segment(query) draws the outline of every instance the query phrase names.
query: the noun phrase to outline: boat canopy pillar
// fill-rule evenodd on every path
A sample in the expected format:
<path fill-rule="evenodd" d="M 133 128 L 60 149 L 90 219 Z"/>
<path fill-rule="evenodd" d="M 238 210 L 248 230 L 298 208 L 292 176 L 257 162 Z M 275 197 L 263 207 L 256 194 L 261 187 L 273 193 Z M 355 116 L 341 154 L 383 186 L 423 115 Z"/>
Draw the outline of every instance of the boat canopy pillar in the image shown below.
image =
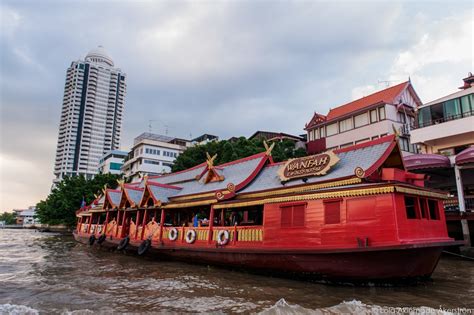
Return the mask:
<path fill-rule="evenodd" d="M 455 178 L 457 189 L 458 200 L 459 208 L 461 215 L 466 213 L 465 201 L 464 196 L 464 192 L 463 188 L 461 171 L 459 166 L 455 164 L 454 168 L 455 174 Z M 461 222 L 462 229 L 463 235 L 463 237 L 467 247 L 471 247 L 470 237 L 470 233 L 468 223 L 466 219 L 462 217 Z"/>

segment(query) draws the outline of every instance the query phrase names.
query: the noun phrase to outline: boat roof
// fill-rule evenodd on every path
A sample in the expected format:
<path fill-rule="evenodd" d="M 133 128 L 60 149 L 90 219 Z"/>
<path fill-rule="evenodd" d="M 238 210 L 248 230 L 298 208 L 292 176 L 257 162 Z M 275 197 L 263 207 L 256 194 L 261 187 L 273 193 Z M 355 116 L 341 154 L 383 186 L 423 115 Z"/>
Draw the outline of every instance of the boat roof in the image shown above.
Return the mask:
<path fill-rule="evenodd" d="M 274 163 L 271 156 L 271 148 L 263 152 L 231 162 L 215 166 L 211 157 L 205 162 L 183 171 L 159 176 L 148 176 L 135 183 L 119 185 L 118 189 L 106 189 L 102 203 L 104 209 L 144 206 L 145 197 L 151 196 L 155 204 L 180 204 L 184 200 L 194 200 L 213 199 L 217 202 L 231 199 L 238 195 L 268 191 L 277 191 L 291 187 L 303 187 L 305 191 L 316 186 L 320 188 L 355 184 L 360 183 L 382 166 L 404 169 L 403 161 L 394 135 L 390 135 L 372 141 L 333 151 L 340 160 L 325 175 L 285 180 L 281 179 L 279 175 L 280 170 L 286 162 Z"/>

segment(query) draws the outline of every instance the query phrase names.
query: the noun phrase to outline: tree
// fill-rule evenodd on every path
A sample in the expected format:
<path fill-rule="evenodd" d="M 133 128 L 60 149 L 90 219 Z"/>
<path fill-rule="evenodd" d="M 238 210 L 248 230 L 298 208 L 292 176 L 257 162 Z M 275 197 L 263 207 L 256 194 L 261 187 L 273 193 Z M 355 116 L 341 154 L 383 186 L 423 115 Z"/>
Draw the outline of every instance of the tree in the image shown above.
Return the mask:
<path fill-rule="evenodd" d="M 11 224 L 15 224 L 16 222 L 16 215 L 14 213 L 4 212 L 5 213 L 0 214 L 0 221 L 5 221 L 5 224 L 9 225 Z"/>
<path fill-rule="evenodd" d="M 257 139 L 249 140 L 244 137 L 241 137 L 235 141 L 216 141 L 210 142 L 204 145 L 199 145 L 189 148 L 177 157 L 172 169 L 173 172 L 184 170 L 192 167 L 206 161 L 206 151 L 212 156 L 218 154 L 214 165 L 218 165 L 256 154 L 265 151 L 265 147 L 262 139 Z M 272 157 L 275 162 L 285 161 L 291 158 L 306 156 L 306 151 L 301 148 L 296 149 L 293 141 L 289 140 L 284 140 L 275 142 L 275 146 L 272 152 Z"/>
<path fill-rule="evenodd" d="M 98 174 L 93 179 L 87 180 L 82 176 L 65 177 L 52 191 L 46 199 L 39 202 L 36 206 L 36 215 L 43 224 L 50 224 L 52 225 L 63 224 L 74 227 L 76 220 L 75 212 L 80 208 L 84 199 L 86 204 L 90 204 L 95 198 L 94 194 L 98 194 L 105 184 L 109 187 L 115 187 L 117 184 L 117 180 L 121 178 L 121 175 L 105 174 Z"/>

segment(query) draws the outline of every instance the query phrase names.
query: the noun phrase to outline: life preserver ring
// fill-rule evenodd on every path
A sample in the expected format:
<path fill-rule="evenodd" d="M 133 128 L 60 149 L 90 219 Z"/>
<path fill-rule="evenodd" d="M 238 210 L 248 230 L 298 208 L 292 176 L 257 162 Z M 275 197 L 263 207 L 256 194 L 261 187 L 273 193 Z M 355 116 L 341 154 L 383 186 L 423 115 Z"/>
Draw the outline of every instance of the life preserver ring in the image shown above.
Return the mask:
<path fill-rule="evenodd" d="M 178 230 L 175 228 L 171 228 L 173 229 L 170 229 L 168 233 L 168 237 L 170 241 L 175 241 L 178 237 Z"/>
<path fill-rule="evenodd" d="M 146 253 L 151 246 L 151 240 L 149 239 L 147 239 L 143 241 L 138 248 L 138 255 L 142 255 Z"/>
<path fill-rule="evenodd" d="M 190 244 L 194 243 L 196 239 L 197 234 L 195 230 L 188 230 L 186 233 L 185 238 L 187 243 Z"/>
<path fill-rule="evenodd" d="M 105 234 L 101 234 L 97 240 L 98 245 L 99 244 L 101 244 L 106 240 L 106 236 Z"/>
<path fill-rule="evenodd" d="M 222 246 L 226 245 L 228 244 L 230 239 L 230 235 L 229 231 L 225 230 L 220 230 L 217 236 L 217 243 Z"/>
<path fill-rule="evenodd" d="M 126 237 L 122 239 L 117 247 L 118 250 L 122 250 L 126 248 L 128 246 L 130 239 L 128 235 L 127 237 Z"/>
<path fill-rule="evenodd" d="M 96 240 L 96 237 L 93 235 L 92 234 L 89 238 L 89 241 L 88 242 L 90 246 L 92 246 Z"/>

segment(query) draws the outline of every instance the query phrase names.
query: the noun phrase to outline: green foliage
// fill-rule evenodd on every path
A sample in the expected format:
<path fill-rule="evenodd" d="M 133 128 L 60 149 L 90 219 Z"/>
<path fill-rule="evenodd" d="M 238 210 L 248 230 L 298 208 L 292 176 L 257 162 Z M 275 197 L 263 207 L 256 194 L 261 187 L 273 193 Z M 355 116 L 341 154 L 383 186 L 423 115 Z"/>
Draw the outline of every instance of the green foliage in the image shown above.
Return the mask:
<path fill-rule="evenodd" d="M 4 212 L 5 213 L 0 214 L 0 221 L 5 221 L 5 224 L 9 225 L 11 224 L 15 224 L 16 222 L 16 215 L 14 213 Z"/>
<path fill-rule="evenodd" d="M 257 139 L 249 140 L 244 137 L 241 137 L 236 141 L 231 142 L 227 140 L 210 142 L 204 145 L 199 145 L 189 148 L 183 153 L 178 156 L 174 163 L 172 170 L 174 172 L 184 170 L 192 167 L 206 161 L 206 151 L 212 156 L 217 153 L 217 157 L 213 164 L 218 165 L 225 163 L 266 151 L 262 139 Z M 293 141 L 289 140 L 284 140 L 276 142 L 272 154 L 274 162 L 278 162 L 287 160 L 291 158 L 306 156 L 306 151 L 301 148 L 295 149 L 295 145 Z"/>
<path fill-rule="evenodd" d="M 36 206 L 36 215 L 39 219 L 41 223 L 54 225 L 59 224 L 64 224 L 70 226 L 74 226 L 76 221 L 75 213 L 81 206 L 83 198 L 88 205 L 95 199 L 94 194 L 98 194 L 105 184 L 109 187 L 113 187 L 117 186 L 117 180 L 121 178 L 121 175 L 105 174 L 98 174 L 92 180 L 87 180 L 82 176 L 66 177 L 54 188 L 46 200 L 40 201 Z"/>

